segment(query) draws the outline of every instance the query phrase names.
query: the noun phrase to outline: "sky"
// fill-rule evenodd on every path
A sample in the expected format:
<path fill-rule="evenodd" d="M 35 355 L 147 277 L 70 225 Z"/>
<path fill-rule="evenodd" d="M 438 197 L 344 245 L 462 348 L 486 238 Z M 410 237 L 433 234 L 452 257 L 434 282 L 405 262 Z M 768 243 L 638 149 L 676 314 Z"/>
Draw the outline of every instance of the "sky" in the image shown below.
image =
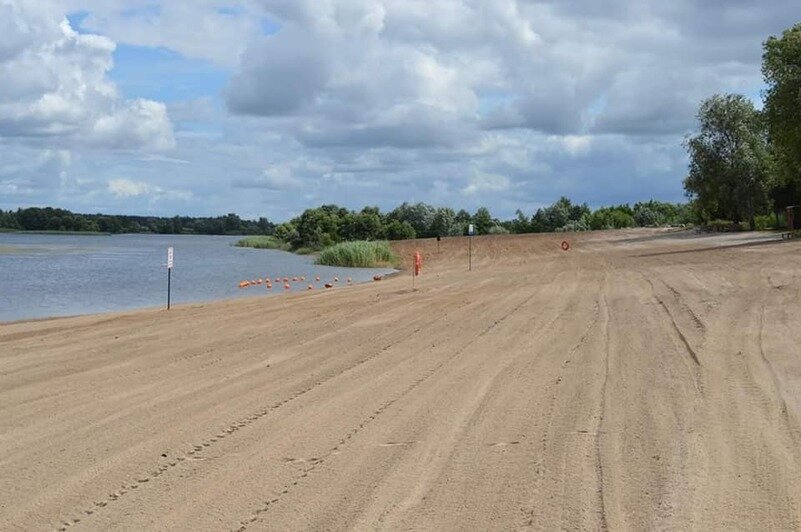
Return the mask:
<path fill-rule="evenodd" d="M 212 216 L 233 212 L 245 217 L 284 221 L 310 207 L 334 203 L 354 209 L 373 204 L 387 210 L 405 201 L 474 210 L 486 205 L 496 217 L 509 218 L 518 208 L 529 214 L 563 196 L 596 206 L 652 199 L 681 202 L 688 160 L 681 141 L 693 130 L 698 103 L 717 92 L 738 92 L 760 102 L 762 42 L 801 21 L 801 2 L 795 0 L 245 0 L 0 0 L 0 209 L 36 206 L 55 206 L 88 213 Z"/>

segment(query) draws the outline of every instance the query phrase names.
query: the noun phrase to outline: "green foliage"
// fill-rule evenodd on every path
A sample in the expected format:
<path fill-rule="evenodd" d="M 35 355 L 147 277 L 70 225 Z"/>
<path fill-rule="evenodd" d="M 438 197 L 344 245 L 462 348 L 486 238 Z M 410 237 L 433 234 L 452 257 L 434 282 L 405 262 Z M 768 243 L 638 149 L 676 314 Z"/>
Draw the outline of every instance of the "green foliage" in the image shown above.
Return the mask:
<path fill-rule="evenodd" d="M 776 217 L 773 215 L 759 215 L 755 217 L 755 230 L 760 231 L 770 230 L 776 228 Z"/>
<path fill-rule="evenodd" d="M 560 228 L 556 229 L 556 232 L 570 232 L 587 231 L 591 229 L 588 221 L 588 217 L 584 216 L 581 220 L 572 220 Z"/>
<path fill-rule="evenodd" d="M 503 235 L 510 234 L 510 230 L 505 227 L 501 225 L 493 225 L 488 229 L 487 234 L 496 235 Z"/>
<path fill-rule="evenodd" d="M 775 159 L 775 170 L 784 183 L 792 182 L 797 183 L 801 182 L 801 22 L 783 32 L 781 37 L 771 37 L 764 43 L 762 72 L 768 88 L 765 92 L 764 113 Z"/>
<path fill-rule="evenodd" d="M 388 240 L 397 240 L 414 239 L 416 236 L 414 228 L 407 222 L 401 222 L 397 220 L 391 220 L 384 226 L 383 237 Z"/>
<path fill-rule="evenodd" d="M 265 218 L 257 220 L 243 220 L 234 214 L 214 218 L 133 216 L 121 215 L 87 214 L 77 214 L 66 210 L 47 207 L 19 209 L 15 211 L 0 211 L 0 227 L 17 230 L 38 231 L 58 231 L 120 233 L 200 234 L 272 234 L 274 225 Z"/>
<path fill-rule="evenodd" d="M 299 235 L 298 231 L 292 223 L 289 222 L 278 225 L 274 231 L 274 236 L 285 243 L 290 243 L 298 239 Z"/>
<path fill-rule="evenodd" d="M 459 231 L 456 222 L 456 214 L 454 210 L 450 208 L 438 208 L 435 212 L 430 230 L 433 236 L 444 236 L 451 235 L 454 230 Z"/>
<path fill-rule="evenodd" d="M 260 249 L 271 249 L 288 250 L 290 245 L 274 236 L 257 235 L 255 236 L 249 236 L 239 240 L 234 245 L 238 247 L 246 247 Z"/>
<path fill-rule="evenodd" d="M 437 235 L 432 233 L 432 228 L 436 212 L 434 207 L 424 203 L 410 204 L 405 202 L 386 215 L 388 220 L 395 220 L 401 222 L 407 222 L 414 230 L 417 237 L 432 237 Z"/>
<path fill-rule="evenodd" d="M 473 217 L 473 221 L 475 228 L 476 234 L 488 234 L 490 227 L 495 225 L 489 211 L 485 206 L 478 209 Z"/>
<path fill-rule="evenodd" d="M 621 206 L 600 208 L 589 215 L 587 221 L 591 229 L 595 230 L 628 228 L 637 226 L 635 219 L 632 214 L 632 209 L 627 205 L 619 205 Z"/>
<path fill-rule="evenodd" d="M 530 226 L 532 232 L 553 232 L 565 226 L 570 222 L 578 222 L 582 217 L 591 213 L 590 209 L 586 204 L 574 205 L 571 200 L 565 197 L 562 197 L 549 207 L 538 209 L 532 218 Z"/>
<path fill-rule="evenodd" d="M 354 241 L 340 243 L 322 250 L 317 260 L 317 264 L 333 266 L 350 267 L 375 267 L 395 264 L 397 259 L 386 241 Z"/>
<path fill-rule="evenodd" d="M 701 104 L 698 114 L 700 133 L 687 139 L 685 144 L 690 156 L 690 171 L 683 184 L 688 195 L 695 198 L 696 206 L 702 218 L 707 219 L 719 218 L 730 219 L 737 223 L 744 220 L 750 221 L 753 227 L 755 215 L 768 211 L 768 193 L 771 162 L 764 122 L 750 100 L 740 95 L 715 95 Z"/>

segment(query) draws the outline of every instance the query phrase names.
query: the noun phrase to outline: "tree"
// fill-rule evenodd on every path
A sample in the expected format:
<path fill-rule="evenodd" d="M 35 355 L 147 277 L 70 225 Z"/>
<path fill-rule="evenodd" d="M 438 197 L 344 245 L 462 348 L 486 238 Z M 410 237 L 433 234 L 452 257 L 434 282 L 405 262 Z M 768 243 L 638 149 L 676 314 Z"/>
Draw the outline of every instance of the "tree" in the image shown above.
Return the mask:
<path fill-rule="evenodd" d="M 801 183 L 801 23 L 783 32 L 781 38 L 771 37 L 764 43 L 762 72 L 768 88 L 765 92 L 764 112 L 771 143 L 776 159 L 777 172 L 785 184 L 790 182 Z"/>
<path fill-rule="evenodd" d="M 524 213 L 519 208 L 516 212 L 515 219 L 511 221 L 510 225 L 510 229 L 512 233 L 518 234 L 527 233 L 531 231 L 531 226 L 530 222 Z"/>
<path fill-rule="evenodd" d="M 495 225 L 489 210 L 485 207 L 480 207 L 476 212 L 476 213 L 473 217 L 473 221 L 475 225 L 475 229 L 477 234 L 488 234 L 491 227 Z"/>
<path fill-rule="evenodd" d="M 450 208 L 438 208 L 434 216 L 430 230 L 433 236 L 443 236 L 450 235 L 456 222 L 456 213 Z"/>
<path fill-rule="evenodd" d="M 570 222 L 579 222 L 583 218 L 590 215 L 591 211 L 586 204 L 574 205 L 570 199 L 565 197 L 562 197 L 549 207 L 538 209 L 531 221 L 531 229 L 535 232 L 552 232 L 565 226 Z"/>
<path fill-rule="evenodd" d="M 343 240 L 375 240 L 381 237 L 383 229 L 383 224 L 380 215 L 376 212 L 369 209 L 363 209 L 361 213 L 348 213 L 345 217 L 341 218 L 340 235 Z"/>
<path fill-rule="evenodd" d="M 770 168 L 771 162 L 764 122 L 752 102 L 742 95 L 714 95 L 702 103 L 698 111 L 699 133 L 686 139 L 685 144 L 690 156 L 689 174 L 684 181 L 684 187 L 688 196 L 695 198 L 697 207 L 704 219 L 721 218 L 737 222 L 748 220 L 753 229 L 755 225 L 754 215 L 767 211 Z"/>
<path fill-rule="evenodd" d="M 408 222 L 403 222 L 396 220 L 391 220 L 384 226 L 384 238 L 388 240 L 398 240 L 413 239 L 416 237 L 414 229 Z"/>
<path fill-rule="evenodd" d="M 404 202 L 387 215 L 388 220 L 396 220 L 400 222 L 407 222 L 411 225 L 415 232 L 417 237 L 425 237 L 436 236 L 430 231 L 435 214 L 435 209 L 430 205 L 423 203 L 411 204 Z"/>
<path fill-rule="evenodd" d="M 294 225 L 290 222 L 286 222 L 279 225 L 275 228 L 274 232 L 274 236 L 280 240 L 284 242 L 289 243 L 298 240 L 299 236 L 298 232 Z"/>

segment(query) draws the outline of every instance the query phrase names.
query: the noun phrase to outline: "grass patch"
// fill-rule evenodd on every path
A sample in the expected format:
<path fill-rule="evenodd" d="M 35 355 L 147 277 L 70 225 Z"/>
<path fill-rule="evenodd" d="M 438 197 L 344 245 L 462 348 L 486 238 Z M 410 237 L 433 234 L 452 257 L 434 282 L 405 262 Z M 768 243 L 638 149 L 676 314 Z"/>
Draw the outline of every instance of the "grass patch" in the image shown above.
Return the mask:
<path fill-rule="evenodd" d="M 398 261 L 387 241 L 354 241 L 345 242 L 328 247 L 322 250 L 316 262 L 321 265 L 348 267 L 359 267 L 366 268 L 386 266 L 392 266 Z"/>
<path fill-rule="evenodd" d="M 236 247 L 244 247 L 260 249 L 274 249 L 286 251 L 289 251 L 290 246 L 284 242 L 273 236 L 256 235 L 258 236 L 249 236 L 241 239 L 234 244 Z"/>

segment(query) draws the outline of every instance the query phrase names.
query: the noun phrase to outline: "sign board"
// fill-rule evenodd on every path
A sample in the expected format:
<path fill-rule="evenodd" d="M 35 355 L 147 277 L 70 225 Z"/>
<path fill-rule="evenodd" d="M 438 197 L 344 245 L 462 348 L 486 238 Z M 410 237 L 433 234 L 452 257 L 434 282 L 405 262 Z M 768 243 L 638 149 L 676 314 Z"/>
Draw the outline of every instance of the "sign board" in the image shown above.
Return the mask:
<path fill-rule="evenodd" d="M 167 268 L 172 270 L 174 261 L 173 258 L 174 258 L 173 247 L 168 247 L 167 254 Z"/>
<path fill-rule="evenodd" d="M 473 224 L 469 224 L 468 229 L 468 235 L 474 235 L 475 231 L 474 230 L 474 226 Z"/>

